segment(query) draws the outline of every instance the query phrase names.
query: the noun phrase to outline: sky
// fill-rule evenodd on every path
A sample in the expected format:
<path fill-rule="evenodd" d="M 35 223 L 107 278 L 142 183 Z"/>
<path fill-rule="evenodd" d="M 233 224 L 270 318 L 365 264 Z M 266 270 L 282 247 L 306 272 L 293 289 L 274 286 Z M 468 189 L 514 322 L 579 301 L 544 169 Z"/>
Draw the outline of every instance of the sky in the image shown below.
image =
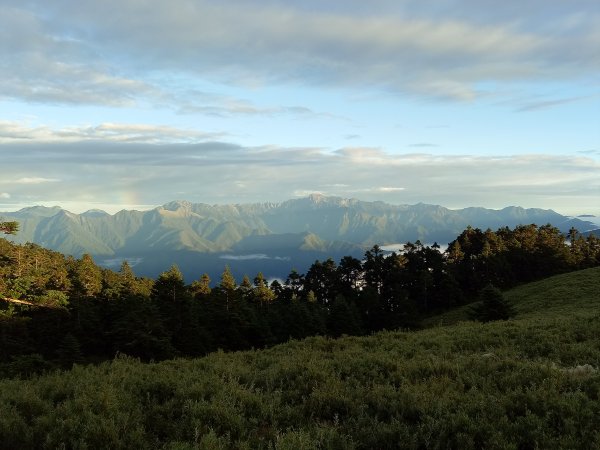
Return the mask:
<path fill-rule="evenodd" d="M 600 214 L 600 2 L 596 0 L 529 0 L 505 2 L 494 0 L 301 0 L 173 0 L 167 1 L 131 0 L 0 0 L 0 212 L 36 205 L 57 205 L 76 213 L 98 208 L 113 213 L 122 209 L 146 209 L 174 200 L 208 203 L 276 202 L 316 193 L 399 204 L 430 203 L 455 208 L 474 206 L 497 208 L 513 205 L 553 209 L 568 215 Z"/>

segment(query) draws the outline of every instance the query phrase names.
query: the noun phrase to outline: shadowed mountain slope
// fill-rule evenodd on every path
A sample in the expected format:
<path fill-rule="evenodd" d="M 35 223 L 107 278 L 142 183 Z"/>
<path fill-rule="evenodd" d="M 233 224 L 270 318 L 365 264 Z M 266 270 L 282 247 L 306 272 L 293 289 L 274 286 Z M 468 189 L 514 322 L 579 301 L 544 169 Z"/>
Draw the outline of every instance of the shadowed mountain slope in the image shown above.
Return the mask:
<path fill-rule="evenodd" d="M 359 257 L 371 246 L 420 241 L 426 243 L 448 243 L 468 226 L 485 229 L 534 223 L 540 225 L 549 223 L 566 232 L 573 226 L 583 232 L 596 228 L 593 223 L 561 215 L 551 210 L 510 207 L 499 210 L 472 207 L 458 210 L 420 203 L 415 205 L 393 205 L 382 202 L 371 202 L 312 194 L 308 197 L 276 203 L 213 205 L 183 201 L 174 201 L 148 211 L 121 211 L 112 215 L 94 209 L 82 214 L 74 214 L 57 207 L 31 207 L 12 213 L 2 213 L 4 219 L 20 222 L 20 233 L 9 238 L 16 242 L 32 242 L 60 252 L 77 256 L 86 253 L 102 258 L 137 260 L 140 264 L 135 268 L 140 274 L 155 276 L 172 263 L 179 264 L 186 275 L 196 276 L 200 266 L 223 266 L 221 257 L 235 261 L 248 260 L 247 256 L 258 253 L 263 255 L 261 266 L 251 267 L 248 262 L 242 267 L 232 267 L 237 274 L 262 270 L 267 259 L 286 260 L 290 263 L 268 266 L 272 277 L 285 276 L 292 267 L 303 270 L 308 262 L 329 257 L 338 258 L 344 255 Z"/>

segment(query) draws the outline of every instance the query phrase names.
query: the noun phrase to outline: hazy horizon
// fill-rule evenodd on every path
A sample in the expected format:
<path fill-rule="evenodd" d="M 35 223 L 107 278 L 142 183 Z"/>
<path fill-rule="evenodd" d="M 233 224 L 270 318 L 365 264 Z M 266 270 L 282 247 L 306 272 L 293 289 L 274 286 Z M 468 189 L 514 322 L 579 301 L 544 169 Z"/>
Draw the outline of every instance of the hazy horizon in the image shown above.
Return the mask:
<path fill-rule="evenodd" d="M 241 205 L 270 203 L 277 204 L 282 202 L 269 201 L 249 202 L 224 203 L 194 202 L 184 199 L 174 199 L 163 204 L 149 205 L 126 205 L 127 207 L 117 209 L 106 204 L 107 208 L 86 208 L 85 205 L 80 205 L 80 209 L 70 209 L 53 202 L 45 202 L 42 204 L 34 204 L 21 206 L 17 209 L 0 209 L 0 218 L 2 218 L 2 212 L 9 214 L 25 209 L 36 207 L 44 207 L 49 208 L 58 207 L 68 212 L 75 214 L 82 214 L 96 211 L 106 213 L 112 216 L 121 211 L 147 211 L 161 207 L 173 202 L 188 202 L 194 204 L 206 204 L 212 206 L 219 206 L 235 204 Z M 551 210 L 568 217 L 580 218 L 600 225 L 600 217 L 592 214 L 566 214 L 551 208 L 541 208 L 531 207 L 531 209 L 538 209 Z M 508 205 L 496 208 L 488 208 L 482 205 L 472 205 L 464 207 L 448 207 L 444 205 L 434 204 L 432 203 L 428 205 L 440 206 L 447 209 L 456 211 L 468 208 L 483 208 L 498 211 L 508 208 L 515 207 L 520 207 L 526 209 L 530 209 L 519 205 Z M 412 206 L 416 204 L 401 203 L 384 201 L 387 204 L 397 206 Z M 306 196 L 283 200 L 298 200 L 302 198 L 309 198 L 315 195 L 323 195 L 319 193 L 313 193 Z M 348 198 L 336 196 L 324 196 L 327 197 L 334 197 L 349 200 L 367 201 L 356 197 Z"/>
<path fill-rule="evenodd" d="M 453 209 L 475 206 L 498 209 L 508 206 L 551 209 L 565 215 L 600 214 L 600 33 L 600 4 L 592 0 L 531 0 L 517 4 L 467 0 L 441 0 L 434 2 L 376 0 L 372 2 L 338 1 L 176 0 L 166 3 L 129 0 L 35 1 L 0 0 L 0 38 L 3 60 L 0 66 L 0 211 L 14 211 L 31 205 L 57 205 L 75 213 L 97 208 L 113 213 L 123 209 L 148 209 L 176 199 L 213 204 L 278 202 L 312 193 L 396 204 L 429 203 Z"/>

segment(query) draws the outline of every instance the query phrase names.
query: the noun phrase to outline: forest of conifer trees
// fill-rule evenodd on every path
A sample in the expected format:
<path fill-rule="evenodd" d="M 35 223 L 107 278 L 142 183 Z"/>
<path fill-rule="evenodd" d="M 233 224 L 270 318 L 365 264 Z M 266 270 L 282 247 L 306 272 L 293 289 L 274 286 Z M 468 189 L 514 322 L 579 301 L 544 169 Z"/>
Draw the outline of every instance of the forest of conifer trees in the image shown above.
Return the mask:
<path fill-rule="evenodd" d="M 600 240 L 592 235 L 584 237 L 573 228 L 567 237 L 552 225 L 527 225 L 493 231 L 467 228 L 442 252 L 437 244 L 426 246 L 419 242 L 407 243 L 401 253 L 384 252 L 378 245 L 366 251 L 362 260 L 347 256 L 339 260 L 315 261 L 305 274 L 293 270 L 284 282 L 267 281 L 261 273 L 236 281 L 226 266 L 220 280 L 212 280 L 198 268 L 199 278 L 187 285 L 178 267 L 173 266 L 154 280 L 136 276 L 126 261 L 117 272 L 99 267 L 88 254 L 76 259 L 32 244 L 18 245 L 0 238 L 0 344 L 0 374 L 4 376 L 24 375 L 58 367 L 67 369 L 74 363 L 102 361 L 123 353 L 146 361 L 204 355 L 218 349 L 226 351 L 265 347 L 289 340 L 316 335 L 332 336 L 369 334 L 382 329 L 418 328 L 423 318 L 475 300 L 484 288 L 493 286 L 503 290 L 519 284 L 566 272 L 600 265 Z"/>

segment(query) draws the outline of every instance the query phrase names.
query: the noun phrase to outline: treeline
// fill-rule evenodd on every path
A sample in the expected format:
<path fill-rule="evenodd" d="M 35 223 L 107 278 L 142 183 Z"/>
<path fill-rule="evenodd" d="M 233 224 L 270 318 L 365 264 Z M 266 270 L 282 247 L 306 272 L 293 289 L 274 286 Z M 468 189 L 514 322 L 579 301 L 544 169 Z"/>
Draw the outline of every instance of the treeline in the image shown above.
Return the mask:
<path fill-rule="evenodd" d="M 154 280 L 136 276 L 126 261 L 117 272 L 97 266 L 88 254 L 77 260 L 33 244 L 17 245 L 0 238 L 0 314 L 0 372 L 5 375 L 22 374 L 54 367 L 69 367 L 74 362 L 93 362 L 111 358 L 122 353 L 148 360 L 159 360 L 179 356 L 199 356 L 218 349 L 229 350 L 265 347 L 288 340 L 314 335 L 366 334 L 383 329 L 417 327 L 422 317 L 471 301 L 484 286 L 492 284 L 503 289 L 524 282 L 600 264 L 600 240 L 592 235 L 585 237 L 573 229 L 565 237 L 556 227 L 528 225 L 494 231 L 467 228 L 442 252 L 437 244 L 426 246 L 418 242 L 406 244 L 403 252 L 389 253 L 376 246 L 367 251 L 362 260 L 347 256 L 336 262 L 331 259 L 315 262 L 304 275 L 293 270 L 284 282 L 267 282 L 260 272 L 252 279 L 235 280 L 227 266 L 218 282 L 213 283 L 206 274 L 189 284 L 185 283 L 180 271 L 174 266 Z"/>

